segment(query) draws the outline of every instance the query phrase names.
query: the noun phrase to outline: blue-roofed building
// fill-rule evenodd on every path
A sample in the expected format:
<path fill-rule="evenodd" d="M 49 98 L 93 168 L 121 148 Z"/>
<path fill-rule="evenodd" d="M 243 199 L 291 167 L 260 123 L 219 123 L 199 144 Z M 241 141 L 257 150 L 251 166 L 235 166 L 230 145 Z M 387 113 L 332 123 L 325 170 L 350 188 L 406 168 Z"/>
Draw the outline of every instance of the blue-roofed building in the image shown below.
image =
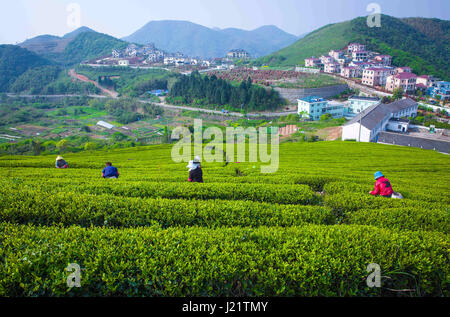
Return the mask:
<path fill-rule="evenodd" d="M 155 96 L 162 96 L 168 93 L 168 90 L 163 90 L 159 89 L 157 90 L 149 91 L 148 93 Z"/>
<path fill-rule="evenodd" d="M 325 99 L 320 97 L 313 96 L 309 96 L 298 100 L 298 114 L 303 118 L 307 118 L 314 121 L 320 120 L 321 116 L 325 114 L 331 114 L 335 118 L 339 118 L 344 116 L 347 111 L 346 107 L 342 104 L 337 103 L 335 102 L 331 104 Z"/>
<path fill-rule="evenodd" d="M 435 98 L 439 95 L 442 101 L 443 100 L 450 100 L 450 82 L 441 81 L 433 83 L 433 86 L 428 89 L 428 93 L 431 97 Z"/>

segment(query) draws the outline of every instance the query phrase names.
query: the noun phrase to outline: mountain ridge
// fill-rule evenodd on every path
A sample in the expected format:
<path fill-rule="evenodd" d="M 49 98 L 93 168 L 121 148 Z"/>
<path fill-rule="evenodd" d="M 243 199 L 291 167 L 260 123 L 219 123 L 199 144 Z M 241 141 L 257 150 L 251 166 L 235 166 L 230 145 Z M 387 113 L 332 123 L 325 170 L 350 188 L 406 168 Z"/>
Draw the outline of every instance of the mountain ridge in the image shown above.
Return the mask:
<path fill-rule="evenodd" d="M 210 28 L 189 21 L 173 20 L 162 20 L 158 21 L 150 21 L 131 35 L 121 38 L 126 41 L 141 44 L 153 43 L 158 47 L 164 50 L 175 52 L 179 51 L 191 56 L 198 56 L 206 58 L 225 56 L 228 51 L 232 49 L 242 49 L 246 50 L 253 56 L 263 56 L 268 54 L 292 43 L 298 38 L 294 35 L 290 34 L 273 25 L 263 26 L 253 30 L 248 31 L 237 28 L 228 28 L 224 29 L 214 28 Z"/>

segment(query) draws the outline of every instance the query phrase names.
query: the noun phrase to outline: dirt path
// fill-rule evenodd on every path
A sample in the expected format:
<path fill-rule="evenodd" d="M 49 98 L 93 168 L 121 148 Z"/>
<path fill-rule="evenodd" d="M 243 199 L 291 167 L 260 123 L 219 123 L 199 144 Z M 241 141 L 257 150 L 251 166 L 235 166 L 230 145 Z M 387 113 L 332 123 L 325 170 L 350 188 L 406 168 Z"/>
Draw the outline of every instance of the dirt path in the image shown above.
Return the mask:
<path fill-rule="evenodd" d="M 81 81 L 84 82 L 91 83 L 93 84 L 103 92 L 103 93 L 108 95 L 113 98 L 118 98 L 118 93 L 112 90 L 107 89 L 101 86 L 95 81 L 91 80 L 86 76 L 79 74 L 76 73 L 74 69 L 70 69 L 69 72 L 68 72 L 71 77 Z"/>

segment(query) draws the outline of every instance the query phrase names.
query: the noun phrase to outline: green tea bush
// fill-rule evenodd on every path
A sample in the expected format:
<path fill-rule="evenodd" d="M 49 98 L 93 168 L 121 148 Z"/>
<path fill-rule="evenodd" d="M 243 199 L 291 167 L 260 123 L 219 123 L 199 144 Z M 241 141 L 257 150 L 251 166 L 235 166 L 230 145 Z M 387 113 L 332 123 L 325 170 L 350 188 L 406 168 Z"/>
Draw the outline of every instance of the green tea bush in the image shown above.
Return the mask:
<path fill-rule="evenodd" d="M 95 196 L 83 194 L 60 192 L 52 194 L 36 191 L 0 190 L 0 221 L 22 224 L 50 225 L 59 224 L 68 225 L 118 227 L 129 227 L 157 225 L 166 228 L 172 226 L 202 226 L 209 227 L 232 226 L 300 226 L 306 223 L 323 224 L 332 224 L 336 221 L 330 208 L 318 206 L 280 205 L 276 204 L 259 203 L 248 201 L 238 201 L 166 199 L 159 198 L 153 199 L 129 198 L 103 195 Z"/>
<path fill-rule="evenodd" d="M 411 207 L 407 208 L 374 209 L 365 209 L 349 213 L 347 216 L 346 222 L 352 224 L 360 224 L 399 230 L 415 230 L 438 231 L 445 233 L 450 233 L 450 223 L 449 210 L 437 209 L 433 209 L 429 210 Z"/>
<path fill-rule="evenodd" d="M 228 228 L 212 229 L 196 227 L 161 230 L 148 228 L 125 229 L 41 227 L 26 226 L 2 223 L 0 227 L 0 260 L 0 296 L 295 296 L 371 296 L 375 295 L 438 296 L 448 296 L 447 282 L 449 277 L 448 254 L 448 236 L 435 232 L 398 232 L 366 226 L 329 226 L 311 225 L 287 228 Z M 383 277 L 381 289 L 366 286 L 366 268 L 369 263 L 376 263 L 380 265 Z M 68 289 L 66 283 L 67 273 L 65 269 L 70 262 L 81 265 L 81 288 Z M 391 290 L 410 289 L 410 291 L 396 292 Z"/>

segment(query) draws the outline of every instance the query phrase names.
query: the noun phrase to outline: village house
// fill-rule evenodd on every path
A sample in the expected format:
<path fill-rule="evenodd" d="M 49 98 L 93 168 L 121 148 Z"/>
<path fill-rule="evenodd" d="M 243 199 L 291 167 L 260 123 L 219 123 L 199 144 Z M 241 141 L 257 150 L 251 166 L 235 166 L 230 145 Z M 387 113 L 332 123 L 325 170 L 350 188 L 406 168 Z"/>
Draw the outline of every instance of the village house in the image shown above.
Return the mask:
<path fill-rule="evenodd" d="M 312 57 L 310 58 L 306 58 L 305 61 L 305 66 L 308 67 L 316 67 L 320 66 L 321 62 L 320 58 Z"/>
<path fill-rule="evenodd" d="M 417 76 L 415 74 L 407 72 L 401 72 L 403 73 L 399 73 L 392 75 L 391 75 L 387 78 L 385 87 L 388 91 L 392 92 L 396 89 L 402 88 L 401 89 L 406 93 L 411 93 L 415 92 L 416 88 L 416 80 Z"/>
<path fill-rule="evenodd" d="M 351 53 L 358 51 L 364 51 L 366 50 L 366 46 L 362 44 L 356 43 L 350 43 L 348 46 L 348 52 Z"/>
<path fill-rule="evenodd" d="M 379 56 L 375 56 L 374 61 L 384 66 L 391 66 L 392 62 L 392 57 L 389 55 L 377 55 Z"/>
<path fill-rule="evenodd" d="M 325 65 L 325 64 L 334 62 L 334 58 L 330 56 L 323 56 L 323 54 L 320 58 L 321 63 Z"/>
<path fill-rule="evenodd" d="M 405 73 L 412 73 L 412 71 L 410 67 L 398 67 L 396 68 L 395 69 L 395 74 L 403 73 L 407 72 Z"/>
<path fill-rule="evenodd" d="M 369 86 L 380 86 L 384 87 L 386 84 L 387 77 L 394 74 L 394 70 L 390 68 L 384 68 L 372 67 L 364 70 L 363 69 L 362 76 L 362 83 Z"/>
<path fill-rule="evenodd" d="M 438 81 L 440 82 L 435 82 L 431 88 L 429 88 L 428 93 L 430 95 L 434 98 L 438 97 L 439 95 L 441 100 L 450 100 L 450 82 L 442 81 Z"/>
<path fill-rule="evenodd" d="M 350 66 L 346 67 L 342 67 L 341 70 L 341 76 L 348 78 L 357 78 L 361 76 L 361 69 L 358 67 L 353 67 Z"/>
<path fill-rule="evenodd" d="M 417 77 L 416 82 L 417 85 L 421 84 L 427 87 L 431 87 L 433 85 L 434 81 L 434 80 L 433 76 L 426 75 L 422 75 Z"/>
<path fill-rule="evenodd" d="M 246 51 L 242 49 L 234 49 L 236 50 L 232 50 L 227 53 L 227 57 L 231 59 L 248 59 L 250 58 L 250 54 Z"/>
<path fill-rule="evenodd" d="M 365 51 L 353 51 L 352 54 L 352 59 L 355 61 L 364 61 L 364 62 L 368 60 L 369 56 L 369 52 Z"/>
<path fill-rule="evenodd" d="M 341 67 L 339 63 L 335 62 L 331 62 L 329 63 L 325 63 L 324 66 L 324 72 L 327 73 L 340 73 L 340 69 Z"/>
<path fill-rule="evenodd" d="M 414 117 L 417 115 L 418 105 L 414 100 L 408 98 L 396 101 L 392 103 L 388 104 L 377 103 L 367 108 L 343 126 L 342 140 L 355 140 L 361 142 L 377 142 L 379 134 L 389 128 L 396 131 L 407 132 L 407 125 L 405 120 L 397 120 L 401 118 Z"/>
<path fill-rule="evenodd" d="M 342 59 L 344 57 L 344 53 L 343 52 L 339 50 L 335 51 L 336 50 L 332 50 L 329 52 L 329 56 L 333 57 L 335 60 Z"/>

